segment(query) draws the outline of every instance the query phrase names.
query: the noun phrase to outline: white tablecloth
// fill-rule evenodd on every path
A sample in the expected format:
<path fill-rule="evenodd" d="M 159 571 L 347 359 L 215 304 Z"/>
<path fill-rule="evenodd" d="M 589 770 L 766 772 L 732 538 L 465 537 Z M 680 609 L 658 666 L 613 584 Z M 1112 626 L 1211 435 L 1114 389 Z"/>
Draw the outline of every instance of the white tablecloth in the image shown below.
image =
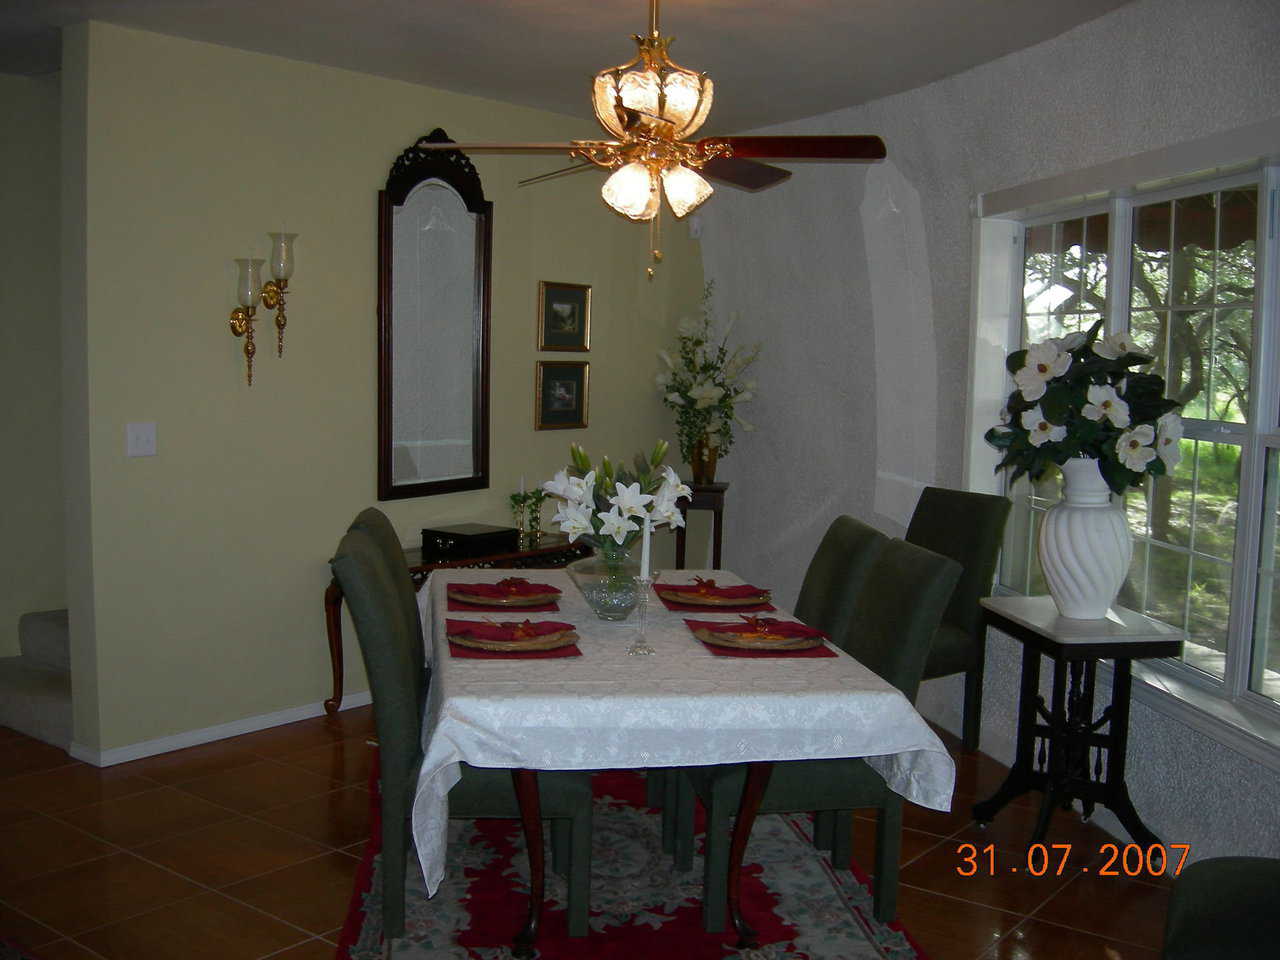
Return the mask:
<path fill-rule="evenodd" d="M 424 726 L 424 757 L 412 812 L 412 829 L 429 892 L 434 893 L 443 875 L 448 792 L 459 779 L 459 761 L 482 767 L 597 770 L 815 758 L 865 757 L 895 791 L 919 805 L 948 811 L 954 782 L 954 763 L 940 741 L 903 694 L 850 657 L 803 659 L 716 657 L 692 636 L 682 619 L 739 619 L 736 614 L 670 612 L 651 595 L 646 636 L 657 655 L 631 658 L 624 653 L 638 631 L 636 614 L 620 625 L 599 620 L 563 570 L 444 569 L 433 573 L 418 595 L 433 670 Z M 484 619 L 485 613 L 448 613 L 444 587 L 451 582 L 493 582 L 514 574 L 560 587 L 560 612 L 528 615 L 576 624 L 582 657 L 546 659 L 453 659 L 445 639 L 445 618 Z M 743 582 L 731 573 L 687 570 L 662 575 L 663 582 L 691 582 L 694 575 L 713 576 L 722 586 Z M 502 610 L 496 619 L 523 619 Z"/>

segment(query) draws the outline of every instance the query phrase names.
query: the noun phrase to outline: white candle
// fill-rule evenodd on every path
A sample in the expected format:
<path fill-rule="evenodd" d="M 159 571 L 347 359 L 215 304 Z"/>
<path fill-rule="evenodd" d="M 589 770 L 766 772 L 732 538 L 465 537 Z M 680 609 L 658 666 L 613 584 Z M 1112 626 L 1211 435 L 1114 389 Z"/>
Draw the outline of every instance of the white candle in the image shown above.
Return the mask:
<path fill-rule="evenodd" d="M 525 479 L 525 475 L 522 474 L 520 478 L 520 493 L 524 494 L 526 490 Z"/>
<path fill-rule="evenodd" d="M 641 560 L 641 579 L 647 581 L 650 574 L 650 552 L 651 522 L 650 518 L 646 515 L 643 526 Z"/>

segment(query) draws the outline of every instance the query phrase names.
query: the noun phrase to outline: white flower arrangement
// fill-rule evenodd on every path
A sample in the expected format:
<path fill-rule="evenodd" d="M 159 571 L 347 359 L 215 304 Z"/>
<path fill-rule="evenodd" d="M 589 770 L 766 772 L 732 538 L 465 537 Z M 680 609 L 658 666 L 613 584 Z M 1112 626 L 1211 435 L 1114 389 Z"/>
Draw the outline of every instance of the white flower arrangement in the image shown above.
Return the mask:
<path fill-rule="evenodd" d="M 678 441 L 682 458 L 692 464 L 696 447 L 701 440 L 720 457 L 726 456 L 733 443 L 735 423 L 747 432 L 755 428 L 737 414 L 737 406 L 753 398 L 756 382 L 742 377 L 757 357 L 761 346 L 731 348 L 727 345 L 733 322 L 720 334 L 709 307 L 714 284 L 708 283 L 703 295 L 699 316 L 682 320 L 678 327 L 676 357 L 664 350 L 657 351 L 663 367 L 654 379 L 665 405 L 676 412 Z"/>
<path fill-rule="evenodd" d="M 1164 397 L 1165 383 L 1159 375 L 1135 372 L 1132 368 L 1149 364 L 1153 359 L 1136 351 L 1125 333 L 1100 337 L 1101 320 L 1088 331 L 1037 343 L 1008 355 L 1007 367 L 1018 387 L 1009 397 L 1001 423 L 987 431 L 985 440 L 1005 453 L 997 469 L 1014 467 L 1013 481 L 1025 473 L 1036 481 L 1052 462 L 1060 465 L 1077 456 L 1096 460 L 1109 487 L 1118 494 L 1141 483 L 1145 475 L 1171 474 L 1181 457 L 1182 420 L 1177 412 L 1180 404 Z"/>
<path fill-rule="evenodd" d="M 628 547 L 640 537 L 645 519 L 653 527 L 668 524 L 674 527 L 684 526 L 684 519 L 677 504 L 678 498 L 691 498 L 692 492 L 669 465 L 661 465 L 670 446 L 660 439 L 649 458 L 636 454 L 634 472 L 615 466 L 606 456 L 597 469 L 580 445 L 570 444 L 571 464 L 542 485 L 543 491 L 563 502 L 553 520 L 572 542 L 580 539 L 596 547 L 608 547 L 611 542 L 622 548 Z"/>

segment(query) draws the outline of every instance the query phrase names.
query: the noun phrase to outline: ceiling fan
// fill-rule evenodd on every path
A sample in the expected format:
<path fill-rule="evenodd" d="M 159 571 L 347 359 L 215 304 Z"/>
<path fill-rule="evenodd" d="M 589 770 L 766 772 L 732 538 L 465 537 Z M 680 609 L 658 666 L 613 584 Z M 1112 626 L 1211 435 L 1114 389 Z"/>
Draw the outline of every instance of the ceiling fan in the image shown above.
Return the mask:
<path fill-rule="evenodd" d="M 592 103 L 596 119 L 614 139 L 569 141 L 561 143 L 418 143 L 424 149 L 521 153 L 565 152 L 578 163 L 519 182 L 524 185 L 595 168 L 613 171 L 600 190 L 604 200 L 614 211 L 633 220 L 650 222 L 655 232 L 663 194 L 676 218 L 684 217 L 714 192 L 706 177 L 754 192 L 788 180 L 791 172 L 760 160 L 873 161 L 886 157 L 884 142 L 874 135 L 814 136 L 720 136 L 689 140 L 706 120 L 713 101 L 713 83 L 707 75 L 680 66 L 669 59 L 668 48 L 674 38 L 662 37 L 659 28 L 659 0 L 649 0 L 649 27 L 647 35 L 633 37 L 639 51 L 632 61 L 600 71 L 593 80 Z M 655 262 L 662 260 L 655 238 L 651 245 Z"/>

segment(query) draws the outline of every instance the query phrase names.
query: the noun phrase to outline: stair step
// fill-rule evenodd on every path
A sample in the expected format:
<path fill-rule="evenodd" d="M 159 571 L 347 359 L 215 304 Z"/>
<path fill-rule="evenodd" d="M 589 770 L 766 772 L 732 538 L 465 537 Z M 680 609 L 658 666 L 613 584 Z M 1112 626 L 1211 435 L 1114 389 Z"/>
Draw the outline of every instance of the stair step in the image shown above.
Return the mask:
<path fill-rule="evenodd" d="M 33 666 L 70 672 L 68 611 L 64 609 L 25 613 L 19 618 L 19 642 L 22 657 Z"/>

